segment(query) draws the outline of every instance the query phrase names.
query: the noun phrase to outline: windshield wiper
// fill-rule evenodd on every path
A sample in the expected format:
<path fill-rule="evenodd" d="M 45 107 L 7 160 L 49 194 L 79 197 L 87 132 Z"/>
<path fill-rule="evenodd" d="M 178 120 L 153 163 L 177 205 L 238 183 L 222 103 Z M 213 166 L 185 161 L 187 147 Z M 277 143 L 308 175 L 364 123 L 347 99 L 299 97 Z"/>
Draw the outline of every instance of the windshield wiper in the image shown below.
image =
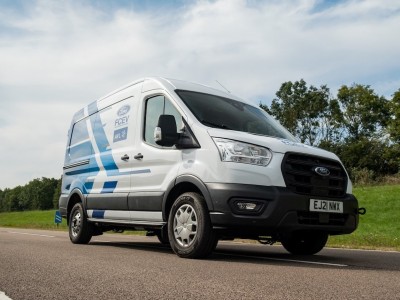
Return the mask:
<path fill-rule="evenodd" d="M 227 126 L 223 124 L 219 124 L 207 121 L 208 120 L 201 120 L 201 124 L 202 123 L 206 125 L 210 125 L 209 126 L 218 128 L 227 129 L 229 130 L 232 129 Z"/>

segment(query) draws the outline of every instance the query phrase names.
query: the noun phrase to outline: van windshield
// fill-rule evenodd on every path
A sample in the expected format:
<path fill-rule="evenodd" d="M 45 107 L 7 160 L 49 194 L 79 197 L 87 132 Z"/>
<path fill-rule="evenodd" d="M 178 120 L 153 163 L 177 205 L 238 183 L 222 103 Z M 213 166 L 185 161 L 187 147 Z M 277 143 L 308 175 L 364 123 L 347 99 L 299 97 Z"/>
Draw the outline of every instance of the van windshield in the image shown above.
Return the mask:
<path fill-rule="evenodd" d="M 199 121 L 203 124 L 210 127 L 239 131 L 255 134 L 276 137 L 296 141 L 294 137 L 281 125 L 269 115 L 262 110 L 242 102 L 227 98 L 209 94 L 183 90 L 177 90 L 175 91 Z"/>

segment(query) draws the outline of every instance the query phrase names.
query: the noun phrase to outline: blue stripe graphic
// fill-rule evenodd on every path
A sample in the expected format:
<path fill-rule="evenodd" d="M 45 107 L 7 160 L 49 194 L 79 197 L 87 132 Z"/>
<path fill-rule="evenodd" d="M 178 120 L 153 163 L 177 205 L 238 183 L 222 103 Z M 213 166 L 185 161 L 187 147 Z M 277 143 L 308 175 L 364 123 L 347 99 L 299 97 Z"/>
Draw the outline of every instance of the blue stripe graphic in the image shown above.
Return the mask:
<path fill-rule="evenodd" d="M 105 133 L 100 116 L 100 113 L 96 113 L 98 114 L 91 115 L 90 119 L 93 131 L 94 137 L 100 153 L 100 158 L 102 162 L 103 166 L 106 171 L 108 176 L 110 171 L 118 171 L 118 167 L 115 162 L 112 154 L 111 150 L 107 149 L 109 146 L 109 142 Z M 89 105 L 89 110 L 92 111 L 98 110 L 95 102 Z"/>
<path fill-rule="evenodd" d="M 97 112 L 98 111 L 97 102 L 98 101 L 95 101 L 91 103 L 88 106 L 88 115 L 91 115 Z"/>
<path fill-rule="evenodd" d="M 102 193 L 113 193 L 113 192 L 117 185 L 118 181 L 109 181 L 104 183 L 103 188 L 101 192 Z"/>
<path fill-rule="evenodd" d="M 94 181 L 87 181 L 86 183 L 85 181 L 84 188 L 85 188 L 87 193 L 91 193 L 90 192 L 93 187 Z"/>
<path fill-rule="evenodd" d="M 137 174 L 151 173 L 151 170 L 149 169 L 140 169 L 142 170 L 137 170 L 126 172 L 121 172 L 118 170 L 114 170 L 107 172 L 107 174 L 109 177 L 114 176 L 126 175 Z"/>
<path fill-rule="evenodd" d="M 96 166 L 94 167 L 84 168 L 77 170 L 66 172 L 65 175 L 76 175 L 81 174 L 88 173 L 88 177 L 89 175 L 89 173 L 94 172 L 98 172 L 99 170 L 100 169 Z"/>
<path fill-rule="evenodd" d="M 104 217 L 105 211 L 103 210 L 94 210 L 92 214 L 92 218 L 104 219 Z"/>

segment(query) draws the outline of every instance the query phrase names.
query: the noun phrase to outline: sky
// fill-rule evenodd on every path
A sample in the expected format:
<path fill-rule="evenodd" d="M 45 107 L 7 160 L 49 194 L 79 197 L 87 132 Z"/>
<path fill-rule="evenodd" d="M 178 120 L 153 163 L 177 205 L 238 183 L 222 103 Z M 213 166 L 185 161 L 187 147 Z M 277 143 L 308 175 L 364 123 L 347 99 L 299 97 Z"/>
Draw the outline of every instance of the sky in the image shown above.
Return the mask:
<path fill-rule="evenodd" d="M 220 88 L 216 79 L 234 94 L 255 104 L 270 104 L 282 82 L 304 79 L 309 84 L 316 86 L 327 84 L 333 95 L 340 86 L 356 83 L 369 85 L 379 94 L 388 98 L 400 88 L 400 0 L 280 0 L 152 1 L 148 0 L 136 1 L 81 0 L 71 1 L 0 0 L 0 189 L 23 185 L 36 178 L 61 176 L 68 129 L 73 114 L 87 104 L 117 88 L 142 77 L 155 76 L 188 80 Z"/>

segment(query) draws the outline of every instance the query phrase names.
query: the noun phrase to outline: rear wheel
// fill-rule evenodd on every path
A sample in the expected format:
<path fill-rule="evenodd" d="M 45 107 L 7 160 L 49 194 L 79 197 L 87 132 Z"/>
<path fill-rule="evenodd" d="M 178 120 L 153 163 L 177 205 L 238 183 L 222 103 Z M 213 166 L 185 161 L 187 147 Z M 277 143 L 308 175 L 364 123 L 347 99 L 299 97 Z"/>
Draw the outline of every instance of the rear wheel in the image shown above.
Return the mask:
<path fill-rule="evenodd" d="M 171 209 L 168 222 L 168 232 L 170 244 L 174 252 L 179 256 L 185 258 L 202 258 L 206 257 L 212 253 L 216 246 L 218 241 L 216 234 L 213 230 L 204 199 L 201 195 L 191 192 L 183 194 L 176 199 Z"/>
<path fill-rule="evenodd" d="M 70 214 L 69 225 L 69 236 L 72 243 L 77 244 L 85 244 L 89 243 L 90 239 L 92 238 L 93 232 L 93 225 L 88 222 L 86 217 L 84 213 L 82 203 L 76 203 L 73 207 Z"/>
<path fill-rule="evenodd" d="M 154 231 L 157 237 L 161 244 L 168 245 L 169 245 L 168 229 L 167 226 L 164 226 L 162 229 Z"/>
<path fill-rule="evenodd" d="M 328 239 L 328 234 L 323 232 L 294 232 L 289 234 L 282 236 L 281 241 L 282 244 L 285 249 L 292 254 L 311 255 L 315 254 L 321 251 L 325 246 Z"/>

